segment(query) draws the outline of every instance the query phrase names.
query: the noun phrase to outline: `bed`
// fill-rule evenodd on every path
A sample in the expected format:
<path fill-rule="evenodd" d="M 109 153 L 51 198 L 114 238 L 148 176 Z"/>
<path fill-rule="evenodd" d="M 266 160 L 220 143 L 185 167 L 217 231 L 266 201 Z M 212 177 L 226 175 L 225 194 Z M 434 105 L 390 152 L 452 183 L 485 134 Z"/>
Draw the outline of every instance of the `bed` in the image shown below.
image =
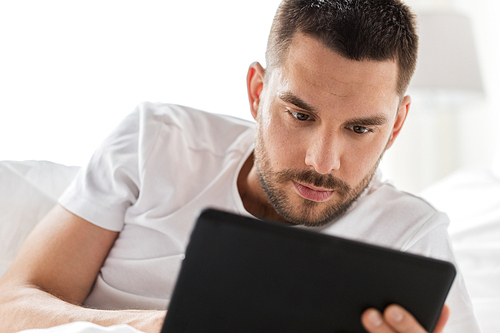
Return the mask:
<path fill-rule="evenodd" d="M 457 261 L 464 275 L 475 309 L 479 321 L 484 333 L 500 333 L 500 173 L 493 168 L 484 169 L 460 170 L 423 191 L 421 195 L 428 200 L 439 209 L 445 211 L 449 214 L 451 222 L 449 230 L 451 239 L 456 252 Z M 34 226 L 50 209 L 78 171 L 79 167 L 62 165 L 45 161 L 0 161 L 0 277 L 4 273 L 15 256 L 25 238 Z M 122 325 L 106 328 L 88 323 L 73 323 L 68 325 L 42 330 L 29 330 L 24 333 L 49 333 L 64 332 L 87 333 L 109 332 L 122 333 L 137 333 L 138 331 L 126 325 Z"/>
<path fill-rule="evenodd" d="M 484 333 L 500 332 L 500 174 L 489 168 L 483 169 L 471 169 L 458 171 L 426 189 L 420 194 L 439 209 L 448 213 L 451 221 L 449 231 L 458 264 L 462 271 L 472 300 L 477 317 Z"/>

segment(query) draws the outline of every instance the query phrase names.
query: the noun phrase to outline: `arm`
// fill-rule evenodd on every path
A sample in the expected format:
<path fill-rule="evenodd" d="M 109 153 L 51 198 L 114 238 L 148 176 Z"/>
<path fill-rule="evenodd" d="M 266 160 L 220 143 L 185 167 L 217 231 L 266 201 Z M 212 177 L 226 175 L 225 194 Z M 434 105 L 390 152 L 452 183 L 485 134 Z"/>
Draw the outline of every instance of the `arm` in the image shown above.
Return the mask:
<path fill-rule="evenodd" d="M 14 261 L 0 281 L 0 331 L 5 332 L 16 332 L 24 329 L 49 327 L 75 321 L 89 321 L 104 326 L 119 324 L 128 324 L 146 332 L 159 332 L 165 315 L 165 311 L 105 311 L 85 308 L 80 306 L 90 292 L 99 271 L 118 234 L 94 225 L 57 205 L 35 228 L 26 240 Z"/>
<path fill-rule="evenodd" d="M 383 314 L 374 309 L 369 309 L 364 312 L 362 316 L 362 322 L 364 327 L 371 333 L 427 333 L 418 323 L 412 315 L 399 306 L 395 305 L 391 305 L 386 308 Z M 449 308 L 445 305 L 441 313 L 441 315 L 435 328 L 434 333 L 442 333 L 445 325 L 449 317 L 450 312 Z"/>

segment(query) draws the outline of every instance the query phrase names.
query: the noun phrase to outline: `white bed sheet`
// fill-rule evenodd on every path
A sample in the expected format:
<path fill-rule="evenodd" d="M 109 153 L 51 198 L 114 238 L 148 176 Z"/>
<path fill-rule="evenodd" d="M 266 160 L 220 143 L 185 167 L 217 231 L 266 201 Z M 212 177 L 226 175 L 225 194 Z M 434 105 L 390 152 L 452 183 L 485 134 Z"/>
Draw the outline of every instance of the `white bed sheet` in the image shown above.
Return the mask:
<path fill-rule="evenodd" d="M 492 169 L 475 169 L 473 170 L 462 170 L 453 174 L 423 191 L 421 195 L 429 201 L 439 209 L 448 213 L 450 220 L 449 232 L 455 252 L 457 262 L 462 272 L 472 300 L 477 318 L 484 333 L 500 333 L 500 180 Z"/>
<path fill-rule="evenodd" d="M 63 190 L 67 187 L 78 171 L 80 167 L 71 167 L 44 161 L 0 161 L 0 278 L 16 255 L 24 240 L 32 229 L 49 210 L 54 206 Z"/>
<path fill-rule="evenodd" d="M 68 324 L 45 329 L 35 329 L 20 331 L 23 333 L 105 333 L 144 333 L 128 325 L 116 325 L 108 327 L 104 327 L 94 324 L 86 322 L 76 322 Z"/>

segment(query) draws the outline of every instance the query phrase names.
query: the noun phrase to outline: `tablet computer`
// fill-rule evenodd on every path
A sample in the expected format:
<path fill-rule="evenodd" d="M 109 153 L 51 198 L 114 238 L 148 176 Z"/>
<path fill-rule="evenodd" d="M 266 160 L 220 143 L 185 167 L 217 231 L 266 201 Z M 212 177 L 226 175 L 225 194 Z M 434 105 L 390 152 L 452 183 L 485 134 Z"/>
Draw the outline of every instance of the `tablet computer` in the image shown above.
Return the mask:
<path fill-rule="evenodd" d="M 388 305 L 395 303 L 405 307 L 429 332 L 434 329 L 456 273 L 454 266 L 450 263 L 327 235 L 275 222 L 264 221 L 210 209 L 202 212 L 197 221 L 192 233 L 161 333 L 195 332 L 365 332 L 360 321 L 362 312 L 371 306 L 382 311 Z"/>

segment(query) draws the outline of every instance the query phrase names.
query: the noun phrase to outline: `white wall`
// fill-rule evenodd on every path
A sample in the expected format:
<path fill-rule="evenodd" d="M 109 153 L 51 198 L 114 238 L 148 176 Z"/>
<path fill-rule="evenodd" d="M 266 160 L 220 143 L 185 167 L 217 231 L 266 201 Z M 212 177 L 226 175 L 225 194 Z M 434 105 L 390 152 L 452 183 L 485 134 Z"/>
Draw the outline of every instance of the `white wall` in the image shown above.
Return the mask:
<path fill-rule="evenodd" d="M 122 117 L 143 101 L 158 101 L 184 104 L 214 112 L 250 118 L 246 94 L 246 73 L 250 63 L 257 60 L 264 64 L 264 55 L 268 32 L 279 0 L 255 0 L 249 1 L 217 0 L 213 1 L 195 0 L 187 1 L 143 0 L 139 1 L 105 0 L 72 1 L 62 0 L 17 0 L 0 2 L 0 160 L 40 159 L 75 165 L 83 165 L 97 146 Z"/>
<path fill-rule="evenodd" d="M 255 60 L 263 63 L 268 31 L 279 0 L 254 0 L 250 1 L 216 0 L 169 1 L 161 0 L 88 0 L 84 2 L 61 0 L 19 0 L 0 2 L 0 160 L 39 159 L 74 165 L 83 165 L 96 147 L 122 117 L 143 100 L 184 104 L 214 112 L 229 114 L 249 119 L 245 82 L 248 65 Z M 486 90 L 487 100 L 460 110 L 451 120 L 437 120 L 416 100 L 401 136 L 383 159 L 385 173 L 404 189 L 417 191 L 457 168 L 489 165 L 498 146 L 496 125 L 500 114 L 496 93 L 500 88 L 500 52 L 498 42 L 500 27 L 495 15 L 500 11 L 498 0 L 407 0 L 408 4 L 419 11 L 451 7 L 469 14 L 473 20 Z M 439 146 L 450 132 L 460 134 L 457 140 L 458 162 L 450 166 L 437 165 L 431 148 Z M 430 127 L 434 128 L 434 135 L 424 134 Z"/>

